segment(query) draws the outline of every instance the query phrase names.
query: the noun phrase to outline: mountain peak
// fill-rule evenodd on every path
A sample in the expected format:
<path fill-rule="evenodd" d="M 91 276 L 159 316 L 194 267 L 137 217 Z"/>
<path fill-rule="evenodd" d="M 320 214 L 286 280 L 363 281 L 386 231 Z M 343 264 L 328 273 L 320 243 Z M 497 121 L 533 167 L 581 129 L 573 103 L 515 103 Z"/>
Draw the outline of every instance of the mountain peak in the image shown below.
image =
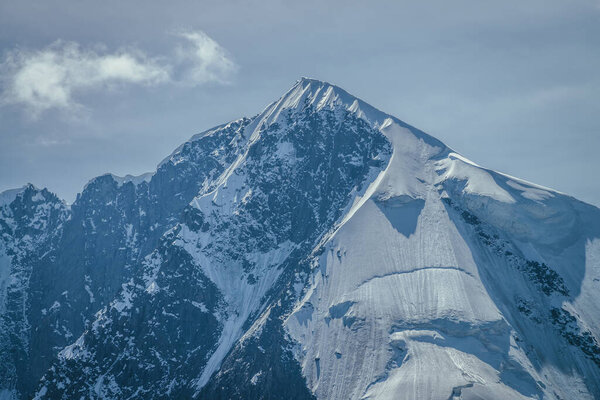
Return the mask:
<path fill-rule="evenodd" d="M 35 193 L 43 191 L 45 189 L 40 189 L 30 183 L 28 183 L 19 188 L 10 189 L 0 192 L 0 207 L 5 205 L 9 205 L 15 200 L 17 196 L 24 192 L 28 190 L 32 191 Z"/>
<path fill-rule="evenodd" d="M 301 109 L 307 106 L 314 106 L 318 111 L 340 109 L 348 111 L 367 122 L 374 128 L 378 130 L 392 122 L 410 131 L 418 138 L 434 146 L 444 148 L 448 147 L 437 139 L 391 115 L 380 110 L 336 85 L 328 82 L 302 76 L 287 92 L 276 101 L 270 104 L 258 117 L 255 122 L 257 126 L 270 124 L 277 120 L 283 111 Z"/>
<path fill-rule="evenodd" d="M 302 107 L 308 104 L 315 106 L 318 110 L 340 108 L 345 109 L 368 121 L 370 123 L 376 126 L 380 126 L 386 118 L 391 118 L 391 116 L 379 110 L 360 99 L 350 94 L 340 87 L 328 82 L 306 77 L 302 77 L 278 100 L 270 105 L 263 113 L 269 121 L 277 118 L 282 111 Z"/>

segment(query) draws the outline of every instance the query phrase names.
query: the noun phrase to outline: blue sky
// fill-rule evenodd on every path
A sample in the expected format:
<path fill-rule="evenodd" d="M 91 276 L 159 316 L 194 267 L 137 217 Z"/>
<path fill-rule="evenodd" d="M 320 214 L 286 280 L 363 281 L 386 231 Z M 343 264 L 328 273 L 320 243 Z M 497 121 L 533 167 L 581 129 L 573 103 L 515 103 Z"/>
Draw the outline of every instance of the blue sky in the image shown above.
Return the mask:
<path fill-rule="evenodd" d="M 478 164 L 565 192 L 590 203 L 600 206 L 600 156 L 600 0 L 483 2 L 479 1 L 380 2 L 348 1 L 173 1 L 166 3 L 139 1 L 0 1 L 0 190 L 21 186 L 27 182 L 51 189 L 70 202 L 90 178 L 108 172 L 120 175 L 149 172 L 176 147 L 197 132 L 239 117 L 254 115 L 286 91 L 301 75 L 332 82 L 371 104 L 427 132 Z"/>

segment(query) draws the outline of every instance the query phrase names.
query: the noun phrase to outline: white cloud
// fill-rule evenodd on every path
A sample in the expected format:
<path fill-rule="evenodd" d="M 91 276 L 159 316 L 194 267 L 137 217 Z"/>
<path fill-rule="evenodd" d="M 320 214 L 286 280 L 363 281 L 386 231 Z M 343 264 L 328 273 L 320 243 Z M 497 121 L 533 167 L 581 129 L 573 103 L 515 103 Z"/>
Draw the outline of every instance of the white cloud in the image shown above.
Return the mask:
<path fill-rule="evenodd" d="M 201 31 L 188 31 L 176 34 L 179 39 L 185 39 L 185 46 L 181 45 L 176 46 L 175 54 L 170 57 L 150 57 L 140 50 L 130 49 L 112 52 L 84 49 L 78 43 L 58 41 L 43 49 L 31 51 L 18 49 L 8 53 L 0 66 L 0 80 L 2 84 L 1 100 L 3 104 L 15 104 L 27 107 L 35 116 L 44 111 L 51 109 L 72 110 L 81 106 L 75 98 L 85 91 L 100 90 L 116 85 L 132 84 L 145 86 L 177 82 L 185 85 L 194 86 L 210 82 L 226 83 L 237 67 L 221 46 Z"/>
<path fill-rule="evenodd" d="M 2 65 L 1 71 L 3 76 L 4 88 L 2 99 L 6 103 L 21 104 L 26 106 L 36 113 L 52 108 L 71 108 L 78 105 L 73 98 L 78 92 L 89 89 L 98 89 L 110 84 L 127 83 L 150 85 L 169 80 L 169 70 L 163 65 L 139 52 L 120 51 L 112 54 L 103 54 L 90 50 L 84 50 L 76 43 L 59 41 L 42 50 L 34 51 L 17 50 L 10 53 Z"/>
<path fill-rule="evenodd" d="M 196 85 L 211 82 L 227 83 L 229 78 L 237 69 L 236 64 L 232 61 L 224 48 L 202 31 L 182 31 L 174 34 L 188 41 L 187 46 L 178 46 L 176 49 L 176 57 L 178 62 L 183 69 L 183 73 L 181 79 L 190 84 Z"/>

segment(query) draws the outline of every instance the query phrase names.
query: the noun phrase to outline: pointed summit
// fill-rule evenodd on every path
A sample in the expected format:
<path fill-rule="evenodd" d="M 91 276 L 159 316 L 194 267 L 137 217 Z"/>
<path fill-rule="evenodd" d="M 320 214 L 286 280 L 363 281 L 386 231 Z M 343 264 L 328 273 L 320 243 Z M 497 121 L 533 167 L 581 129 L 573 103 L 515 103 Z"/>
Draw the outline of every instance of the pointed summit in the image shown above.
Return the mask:
<path fill-rule="evenodd" d="M 300 110 L 308 106 L 315 107 L 317 111 L 326 110 L 346 110 L 367 122 L 371 126 L 379 131 L 383 126 L 393 123 L 408 130 L 418 138 L 433 146 L 447 148 L 447 146 L 437 139 L 391 115 L 380 110 L 336 85 L 323 81 L 306 77 L 302 77 L 282 96 L 276 101 L 270 104 L 255 120 L 253 126 L 269 125 L 278 120 L 282 113 L 289 110 Z"/>
<path fill-rule="evenodd" d="M 264 122 L 269 123 L 276 119 L 284 110 L 301 108 L 307 105 L 315 106 L 318 110 L 340 108 L 345 109 L 353 113 L 375 126 L 380 126 L 388 118 L 393 118 L 392 116 L 381 111 L 345 91 L 345 90 L 337 86 L 327 82 L 305 77 L 302 77 L 279 99 L 267 107 L 261 115 Z"/>

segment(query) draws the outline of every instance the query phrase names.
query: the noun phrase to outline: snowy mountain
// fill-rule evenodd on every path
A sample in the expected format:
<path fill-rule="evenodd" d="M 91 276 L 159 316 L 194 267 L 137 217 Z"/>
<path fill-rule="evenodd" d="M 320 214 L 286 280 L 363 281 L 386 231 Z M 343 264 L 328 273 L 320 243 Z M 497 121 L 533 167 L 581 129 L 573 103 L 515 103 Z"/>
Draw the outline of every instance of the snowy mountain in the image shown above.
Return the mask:
<path fill-rule="evenodd" d="M 230 122 L 192 137 L 158 165 L 155 173 L 121 178 L 109 174 L 91 180 L 70 207 L 48 191 L 29 186 L 0 194 L 0 399 L 127 399 L 191 398 L 208 399 L 600 399 L 600 210 L 561 193 L 480 167 L 430 136 L 327 83 L 304 78 L 259 115 Z"/>

